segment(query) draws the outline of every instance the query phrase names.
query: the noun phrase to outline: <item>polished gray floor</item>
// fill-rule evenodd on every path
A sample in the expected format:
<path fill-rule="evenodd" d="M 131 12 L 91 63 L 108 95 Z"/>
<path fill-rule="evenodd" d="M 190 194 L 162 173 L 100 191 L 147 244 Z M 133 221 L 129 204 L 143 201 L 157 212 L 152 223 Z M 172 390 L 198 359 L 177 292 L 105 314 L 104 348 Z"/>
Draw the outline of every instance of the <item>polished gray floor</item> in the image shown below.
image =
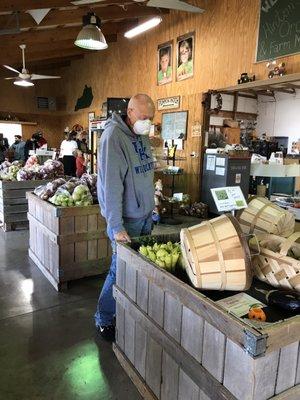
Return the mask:
<path fill-rule="evenodd" d="M 131 400 L 141 399 L 135 388 L 117 361 L 109 344 L 96 337 L 92 319 L 101 283 L 98 277 L 74 282 L 66 293 L 57 293 L 38 269 L 27 257 L 28 241 L 28 231 L 3 233 L 0 228 L 0 400 Z"/>

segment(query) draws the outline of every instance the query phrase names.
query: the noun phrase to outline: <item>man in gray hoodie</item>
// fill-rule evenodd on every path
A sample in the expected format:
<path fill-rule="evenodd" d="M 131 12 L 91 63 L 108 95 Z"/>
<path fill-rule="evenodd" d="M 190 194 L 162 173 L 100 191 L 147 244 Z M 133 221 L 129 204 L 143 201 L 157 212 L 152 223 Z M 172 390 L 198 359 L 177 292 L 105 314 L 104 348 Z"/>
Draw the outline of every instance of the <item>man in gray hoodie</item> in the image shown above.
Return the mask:
<path fill-rule="evenodd" d="M 112 294 L 112 290 L 116 275 L 116 241 L 125 242 L 130 242 L 130 237 L 133 237 L 150 234 L 152 229 L 152 211 L 154 207 L 154 187 L 153 183 L 154 173 L 154 167 L 149 138 L 150 129 L 155 110 L 154 103 L 148 95 L 138 94 L 131 98 L 128 105 L 127 116 L 123 118 L 115 113 L 107 122 L 100 141 L 100 148 L 98 154 L 98 196 L 102 214 L 106 220 L 108 235 L 111 241 L 113 252 L 111 266 L 99 297 L 95 318 L 96 326 L 103 338 L 113 341 L 115 334 L 114 322 L 115 308 L 115 302 Z"/>

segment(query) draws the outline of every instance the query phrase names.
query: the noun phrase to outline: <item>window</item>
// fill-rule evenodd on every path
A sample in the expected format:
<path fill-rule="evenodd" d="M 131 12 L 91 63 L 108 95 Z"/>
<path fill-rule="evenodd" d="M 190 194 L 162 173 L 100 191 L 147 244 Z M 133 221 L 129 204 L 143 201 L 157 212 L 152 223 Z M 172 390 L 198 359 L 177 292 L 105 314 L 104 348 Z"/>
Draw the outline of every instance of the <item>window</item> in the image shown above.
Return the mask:
<path fill-rule="evenodd" d="M 11 145 L 14 143 L 14 136 L 17 135 L 21 135 L 22 137 L 22 125 L 20 124 L 11 123 L 7 122 L 8 123 L 0 123 L 0 133 L 2 133 L 4 138 L 7 138 L 10 146 Z"/>

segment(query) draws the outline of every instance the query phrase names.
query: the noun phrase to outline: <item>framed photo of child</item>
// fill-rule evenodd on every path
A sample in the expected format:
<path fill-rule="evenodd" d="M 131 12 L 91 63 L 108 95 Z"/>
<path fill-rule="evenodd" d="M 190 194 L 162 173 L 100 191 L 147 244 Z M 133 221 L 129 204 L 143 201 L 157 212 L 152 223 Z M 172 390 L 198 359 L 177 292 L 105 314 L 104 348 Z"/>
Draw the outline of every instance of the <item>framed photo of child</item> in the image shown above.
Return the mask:
<path fill-rule="evenodd" d="M 193 77 L 194 73 L 194 52 L 195 38 L 195 34 L 196 33 L 192 32 L 177 38 L 177 49 L 176 72 L 176 80 L 179 81 L 187 79 Z"/>
<path fill-rule="evenodd" d="M 172 66 L 173 52 L 173 41 L 169 41 L 158 46 L 157 55 L 158 60 L 157 61 L 157 84 L 159 85 L 163 85 L 172 82 L 173 78 L 173 70 Z"/>

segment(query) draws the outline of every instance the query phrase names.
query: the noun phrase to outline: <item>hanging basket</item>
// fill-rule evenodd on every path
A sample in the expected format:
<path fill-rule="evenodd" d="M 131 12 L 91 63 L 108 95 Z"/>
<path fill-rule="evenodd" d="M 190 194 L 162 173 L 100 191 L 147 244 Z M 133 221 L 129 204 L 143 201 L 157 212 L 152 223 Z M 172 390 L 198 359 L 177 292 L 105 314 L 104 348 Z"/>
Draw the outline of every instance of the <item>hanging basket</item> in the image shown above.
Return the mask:
<path fill-rule="evenodd" d="M 199 288 L 213 290 L 244 290 L 249 288 L 252 280 L 251 263 L 251 258 L 247 242 L 242 232 L 236 219 L 230 215 L 223 215 L 221 216 L 191 227 L 182 229 L 180 234 L 181 240 L 181 247 L 187 273 L 194 287 Z"/>
<path fill-rule="evenodd" d="M 295 219 L 293 214 L 274 204 L 264 197 L 251 197 L 248 203 L 248 207 L 238 213 L 237 218 L 244 233 L 258 233 L 265 232 L 285 237 L 290 236 L 294 231 L 295 223 Z"/>
<path fill-rule="evenodd" d="M 257 237 L 260 249 L 260 255 L 255 255 L 252 259 L 252 263 L 255 275 L 261 280 L 270 284 L 275 287 L 279 287 L 296 290 L 300 292 L 300 244 L 295 242 L 300 238 L 300 232 L 296 232 L 286 239 L 275 235 L 262 235 Z M 251 249 L 256 250 L 258 245 L 251 239 L 249 243 Z"/>

